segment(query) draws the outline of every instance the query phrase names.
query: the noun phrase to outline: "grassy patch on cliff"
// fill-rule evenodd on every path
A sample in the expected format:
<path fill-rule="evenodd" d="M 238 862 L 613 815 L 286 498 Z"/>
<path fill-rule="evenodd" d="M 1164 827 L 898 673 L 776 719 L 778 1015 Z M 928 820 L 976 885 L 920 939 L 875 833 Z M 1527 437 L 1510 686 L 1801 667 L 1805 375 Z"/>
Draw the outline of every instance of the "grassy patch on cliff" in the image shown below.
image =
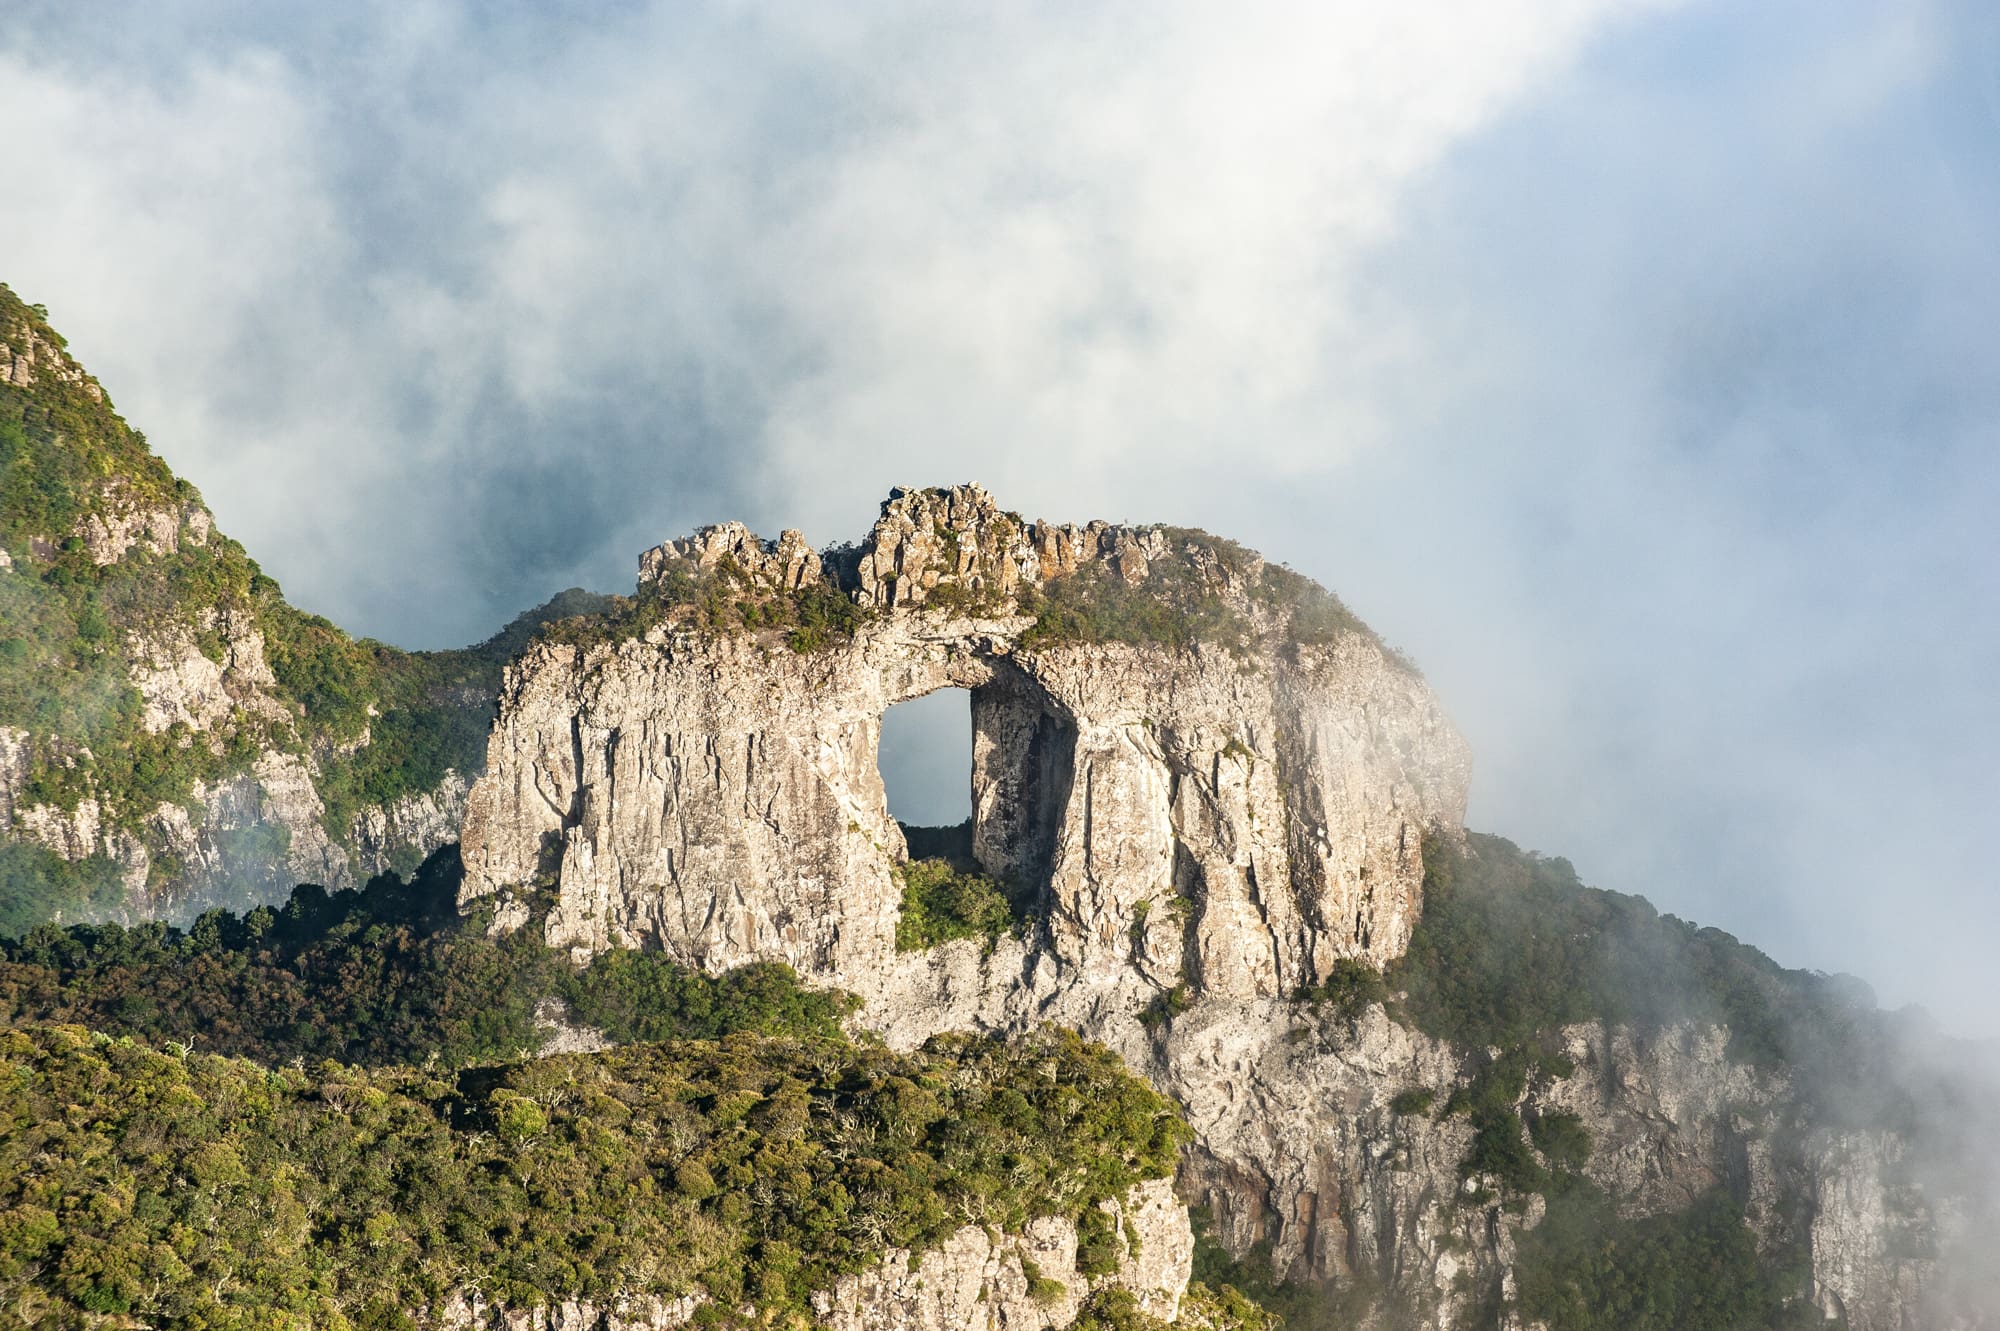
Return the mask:
<path fill-rule="evenodd" d="M 983 938 L 991 941 L 1030 921 L 1032 902 L 1025 890 L 985 874 L 971 856 L 971 825 L 969 821 L 950 827 L 903 827 L 911 859 L 894 869 L 903 891 L 896 933 L 897 950 L 915 951 L 963 938 Z"/>
<path fill-rule="evenodd" d="M 1034 623 L 1022 636 L 1023 647 L 1038 649 L 1074 643 L 1112 642 L 1185 648 L 1207 641 L 1239 651 L 1248 649 L 1252 631 L 1250 622 L 1235 605 L 1192 567 L 1162 561 L 1154 563 L 1154 571 L 1139 584 L 1129 584 L 1099 561 L 1084 565 L 1074 572 L 1048 581 L 1038 592 L 1026 588 L 1021 609 L 1036 616 Z"/>
<path fill-rule="evenodd" d="M 909 1055 L 835 1042 L 755 1038 L 650 1045 L 477 1069 L 452 1079 L 406 1069 L 370 1071 L 333 1064 L 273 1069 L 198 1053 L 183 1057 L 66 1026 L 0 1033 L 0 1174 L 0 1271 L 12 1308 L 38 1326 L 81 1327 L 127 1318 L 173 1325 L 399 1325 L 468 1287 L 511 1307 L 695 1292 L 783 1324 L 806 1313 L 808 1292 L 873 1263 L 892 1244 L 923 1250 L 968 1222 L 1015 1232 L 1037 1215 L 1077 1218 L 1143 1179 L 1168 1176 L 1186 1131 L 1170 1105 L 1125 1072 L 1116 1057 L 1055 1030 L 1015 1044 L 948 1035 Z"/>
<path fill-rule="evenodd" d="M 1148 563 L 1146 577 L 1130 584 L 1100 560 L 1081 565 L 1076 571 L 1024 590 L 1020 608 L 1036 618 L 1022 640 L 1024 647 L 1041 648 L 1073 643 L 1113 642 L 1183 648 L 1206 642 L 1241 653 L 1257 645 L 1261 633 L 1271 635 L 1278 644 L 1317 645 L 1355 634 L 1379 644 L 1379 640 L 1332 592 L 1289 568 L 1268 562 L 1238 543 L 1192 528 L 1163 527 L 1164 553 Z"/>

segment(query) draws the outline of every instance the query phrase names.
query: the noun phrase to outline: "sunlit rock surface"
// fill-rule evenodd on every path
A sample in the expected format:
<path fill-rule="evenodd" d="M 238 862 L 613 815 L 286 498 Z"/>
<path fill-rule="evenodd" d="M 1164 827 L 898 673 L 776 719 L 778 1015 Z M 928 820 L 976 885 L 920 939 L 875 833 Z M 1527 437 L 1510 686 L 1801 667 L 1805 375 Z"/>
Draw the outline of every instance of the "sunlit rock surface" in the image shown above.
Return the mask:
<path fill-rule="evenodd" d="M 508 672 L 485 775 L 471 793 L 463 835 L 467 901 L 518 888 L 553 870 L 558 888 L 547 937 L 584 955 L 613 946 L 652 946 L 711 969 L 771 959 L 870 993 L 893 965 L 902 835 L 887 809 L 875 753 L 886 708 L 947 686 L 971 690 L 975 737 L 971 777 L 974 851 L 988 872 L 1026 884 L 1039 904 L 1048 959 L 1072 983 L 1117 983 L 1134 967 L 1154 985 L 1245 997 L 1285 994 L 1351 956 L 1379 963 L 1402 952 L 1420 907 L 1422 832 L 1462 819 L 1467 751 L 1422 680 L 1360 628 L 1305 646 L 1263 630 L 1253 584 L 1263 567 L 1213 568 L 1205 592 L 1253 627 L 1249 644 L 1026 640 L 1036 621 L 1021 599 L 1056 569 L 1095 559 L 1135 586 L 1170 543 L 1161 530 L 1047 528 L 1002 514 L 983 491 L 970 488 L 896 496 L 852 564 L 850 595 L 877 612 L 835 644 L 794 652 L 779 633 L 713 633 L 657 624 L 636 638 L 538 644 Z M 731 526 L 647 554 L 652 577 L 684 560 L 708 568 L 726 558 L 755 584 L 790 588 L 814 565 L 793 533 L 770 548 Z"/>
<path fill-rule="evenodd" d="M 1261 559 L 1226 542 L 1165 528 L 1031 524 L 964 488 L 893 494 L 865 542 L 815 553 L 797 532 L 767 543 L 735 523 L 661 545 L 641 558 L 642 590 L 701 588 L 720 571 L 748 597 L 828 587 L 862 611 L 847 633 L 800 645 L 778 625 L 702 628 L 676 609 L 621 632 L 563 634 L 534 646 L 507 673 L 486 769 L 467 800 L 463 904 L 493 900 L 500 928 L 522 925 L 541 900 L 548 940 L 582 958 L 611 947 L 653 947 L 711 971 L 770 959 L 865 998 L 858 1022 L 905 1049 L 946 1028 L 1016 1031 L 1054 1020 L 1108 1045 L 1183 1106 L 1196 1134 L 1178 1184 L 1231 1252 L 1267 1251 L 1277 1274 L 1370 1293 L 1434 1329 L 1484 1325 L 1513 1298 L 1520 1236 L 1543 1215 L 1539 1196 L 1509 1208 L 1494 1180 L 1463 1174 L 1473 1125 L 1439 1109 L 1470 1080 L 1478 1054 L 1417 1034 L 1374 1007 L 1350 1020 L 1292 999 L 1346 957 L 1378 965 L 1401 954 L 1422 908 L 1421 836 L 1461 826 L 1469 755 L 1420 676 L 1357 623 L 1296 642 L 1271 602 Z M 1913 1193 L 1895 1135 L 1780 1122 L 1792 1103 L 1786 1081 L 1728 1060 L 1726 1031 L 1676 1026 L 1649 1038 L 1588 1024 L 1566 1032 L 1568 1071 L 1538 1070 L 1513 1105 L 1520 1114 L 1573 1113 L 1595 1144 L 1585 1170 L 1631 1217 L 1679 1210 L 1718 1185 L 1738 1196 L 1761 1246 L 1808 1254 L 1810 1297 L 1854 1331 L 1983 1324 L 1926 1310 L 1939 1248 L 1963 1240 L 1965 1222 Z M 1028 888 L 1035 923 L 1008 936 L 896 951 L 904 836 L 888 812 L 875 754 L 886 708 L 947 686 L 971 691 L 973 852 L 984 871 Z M 1008 1252 L 1025 1242 L 967 1231 L 912 1264 L 904 1253 L 825 1296 L 820 1314 L 836 1326 L 1061 1326 L 1072 1311 L 1013 1301 Z M 1167 643 L 1041 629 L 1052 582 L 1079 576 L 1165 599 L 1193 584 L 1244 632 Z M 1398 1094 L 1431 1091 L 1423 1112 L 1396 1112 Z M 1155 1283 L 1179 1293 L 1177 1265 Z"/>

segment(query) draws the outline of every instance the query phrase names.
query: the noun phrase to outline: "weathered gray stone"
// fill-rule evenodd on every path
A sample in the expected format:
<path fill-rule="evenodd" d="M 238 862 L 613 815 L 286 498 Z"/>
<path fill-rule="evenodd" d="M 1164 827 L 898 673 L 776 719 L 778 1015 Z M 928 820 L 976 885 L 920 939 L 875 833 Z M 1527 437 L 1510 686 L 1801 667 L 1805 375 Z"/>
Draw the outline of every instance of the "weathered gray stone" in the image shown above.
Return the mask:
<path fill-rule="evenodd" d="M 651 946 L 711 971 L 771 959 L 866 999 L 858 1021 L 901 1049 L 944 1029 L 1022 1031 L 1052 1020 L 1108 1045 L 1183 1107 L 1195 1132 L 1180 1188 L 1207 1205 L 1232 1252 L 1267 1241 L 1278 1274 L 1379 1289 L 1438 1329 L 1471 1325 L 1492 1290 L 1511 1299 L 1518 1236 L 1542 1217 L 1540 1197 L 1515 1212 L 1461 1167 L 1473 1134 L 1467 1117 L 1393 1112 L 1399 1091 L 1467 1086 L 1477 1054 L 1420 1035 L 1372 1009 L 1351 1024 L 1290 999 L 1344 957 L 1382 962 L 1403 952 L 1422 907 L 1420 838 L 1462 819 L 1467 753 L 1422 681 L 1361 630 L 1312 646 L 1277 648 L 1252 594 L 1263 565 L 1245 552 L 1213 557 L 1212 582 L 1260 630 L 1250 650 L 1031 640 L 1035 591 L 1091 565 L 1142 589 L 1184 554 L 1166 529 L 1030 524 L 968 487 L 894 494 L 866 543 L 825 553 L 826 575 L 874 615 L 845 642 L 799 655 L 776 633 L 694 633 L 669 618 L 635 639 L 536 646 L 508 671 L 485 774 L 467 799 L 464 902 L 498 896 L 510 928 L 530 919 L 522 885 L 554 884 L 547 939 L 584 957 L 611 946 Z M 1567 1031 L 1571 1072 L 1531 1077 L 1520 1111 L 1575 1113 L 1596 1143 L 1586 1171 L 1633 1216 L 1679 1209 L 1720 1183 L 1738 1195 L 1762 1244 L 1804 1243 L 1814 1298 L 1856 1331 L 1915 1331 L 1938 1270 L 1932 1253 L 1982 1231 L 1980 1223 L 1912 1191 L 1893 1135 L 1777 1127 L 1794 1102 L 1784 1081 L 1728 1061 L 1726 1031 L 1680 1026 L 1649 1038 L 1588 1024 Z M 896 952 L 902 834 L 887 810 L 874 756 L 886 707 L 948 685 L 972 691 L 973 853 L 987 871 L 1031 887 L 1041 924 L 1018 936 Z M 911 1264 L 904 1253 L 829 1296 L 820 1312 L 839 1326 L 1056 1326 L 1075 1309 L 1027 1308 L 1014 1299 L 1005 1244 L 969 1230 Z M 792 588 L 811 575 L 793 536 L 769 545 L 733 525 L 648 552 L 645 579 L 730 558 L 753 587 Z M 1165 1025 L 1140 1020 L 1170 990 L 1186 1009 Z"/>
<path fill-rule="evenodd" d="M 1250 650 L 1101 643 L 1026 646 L 1031 620 L 1009 597 L 1040 581 L 1043 548 L 1067 567 L 1102 550 L 1134 570 L 1167 539 L 1156 530 L 1030 528 L 970 487 L 893 497 L 860 557 L 854 596 L 884 609 L 843 643 L 801 655 L 769 637 L 691 632 L 667 624 L 619 642 L 537 645 L 509 670 L 485 775 L 471 793 L 463 835 L 467 902 L 522 886 L 554 867 L 560 887 L 548 940 L 584 955 L 612 946 L 653 946 L 712 969 L 769 958 L 868 992 L 892 965 L 902 835 L 887 809 L 874 756 L 886 707 L 949 685 L 972 690 L 974 849 L 988 871 L 1020 881 L 1041 901 L 1052 955 L 1077 974 L 1121 972 L 1138 946 L 1158 980 L 1244 996 L 1280 994 L 1322 977 L 1344 956 L 1380 962 L 1401 953 L 1421 903 L 1420 839 L 1428 826 L 1458 826 L 1467 771 L 1466 751 L 1422 681 L 1359 630 L 1322 645 Z M 726 557 L 768 585 L 786 585 L 802 564 L 732 524 L 648 553 L 649 578 L 682 559 L 710 568 Z M 928 611 L 947 579 L 998 600 Z M 1192 920 L 1185 966 L 1169 921 Z"/>

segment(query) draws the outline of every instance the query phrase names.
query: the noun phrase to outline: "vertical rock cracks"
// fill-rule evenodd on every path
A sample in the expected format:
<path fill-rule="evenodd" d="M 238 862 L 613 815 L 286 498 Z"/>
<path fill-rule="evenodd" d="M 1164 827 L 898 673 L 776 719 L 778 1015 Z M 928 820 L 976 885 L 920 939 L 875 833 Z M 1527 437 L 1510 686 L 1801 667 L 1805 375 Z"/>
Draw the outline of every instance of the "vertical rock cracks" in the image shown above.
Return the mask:
<path fill-rule="evenodd" d="M 1377 1008 L 1336 1039 L 1291 997 L 1351 958 L 1379 967 L 1404 952 L 1422 908 L 1422 837 L 1461 828 L 1470 756 L 1422 678 L 1321 591 L 1230 543 L 1176 529 L 1030 524 L 973 487 L 893 493 L 865 542 L 815 555 L 796 532 L 766 543 L 734 523 L 660 546 L 641 557 L 640 611 L 621 623 L 543 639 L 508 668 L 484 774 L 468 796 L 463 904 L 496 897 L 501 922 L 518 925 L 545 844 L 559 852 L 547 938 L 581 959 L 610 947 L 652 947 L 710 971 L 770 960 L 865 999 L 859 1020 L 902 1048 L 948 1028 L 1007 1030 L 1055 1020 L 1112 1047 L 1183 1106 L 1197 1135 L 1183 1167 L 1182 1195 L 1205 1203 L 1233 1252 L 1266 1242 L 1278 1271 L 1382 1290 L 1434 1327 L 1469 1325 L 1508 1282 L 1518 1232 L 1540 1216 L 1465 1197 L 1466 1118 L 1397 1113 L 1399 1092 L 1463 1083 L 1464 1053 L 1390 1023 Z M 1868 1197 L 1866 1182 L 1798 1178 L 1715 1127 L 1777 1093 L 1743 1072 L 1706 1063 L 1694 1031 L 1635 1047 L 1619 1033 L 1579 1027 L 1577 1071 L 1526 1093 L 1577 1113 L 1596 1139 L 1616 1146 L 1591 1166 L 1643 1208 L 1672 1205 L 1725 1177 L 1769 1210 L 1782 1192 Z M 947 686 L 971 690 L 973 855 L 1032 902 L 1037 922 L 1012 936 L 896 951 L 904 836 L 888 811 L 875 751 L 887 707 Z M 1870 1306 L 1858 1287 L 1904 1288 L 1908 1271 L 1827 1270 L 1848 1309 Z M 1828 1252 L 1864 1251 L 1859 1204 L 1827 1209 Z M 806 632 L 831 604 L 843 617 L 834 633 Z M 1852 1326 L 1910 1326 L 1885 1312 Z"/>

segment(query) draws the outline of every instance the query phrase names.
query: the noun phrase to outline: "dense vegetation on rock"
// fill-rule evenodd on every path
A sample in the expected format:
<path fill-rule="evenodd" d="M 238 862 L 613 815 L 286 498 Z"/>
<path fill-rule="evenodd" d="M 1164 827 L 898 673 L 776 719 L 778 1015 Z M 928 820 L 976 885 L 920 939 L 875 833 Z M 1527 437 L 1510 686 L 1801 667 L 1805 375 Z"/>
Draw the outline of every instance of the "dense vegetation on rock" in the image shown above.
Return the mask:
<path fill-rule="evenodd" d="M 89 1326 L 102 1314 L 214 1327 L 270 1325 L 276 1311 L 312 1324 L 399 1327 L 463 1289 L 522 1308 L 577 1295 L 608 1303 L 625 1295 L 706 1293 L 713 1322 L 735 1323 L 734 1308 L 799 1313 L 809 1292 L 874 1261 L 889 1245 L 924 1249 L 968 1222 L 1014 1231 L 1038 1214 L 1077 1217 L 1143 1179 L 1168 1175 L 1186 1131 L 1173 1109 L 1104 1052 L 1056 1030 L 1018 1042 L 942 1036 L 910 1056 L 839 1042 L 759 1038 L 644 1045 L 475 1070 L 452 1080 L 414 1070 L 367 1071 L 330 1063 L 275 1069 L 199 1053 L 181 1057 L 74 1027 L 31 1027 L 0 1034 L 0 1278 L 12 1307 L 40 1326 Z"/>
<path fill-rule="evenodd" d="M 896 869 L 903 891 L 895 938 L 899 951 L 919 950 L 962 938 L 982 938 L 990 941 L 1030 923 L 1032 897 L 1017 885 L 1000 881 L 983 872 L 971 855 L 971 822 L 949 827 L 903 827 L 911 859 Z"/>
<path fill-rule="evenodd" d="M 1600 1191 L 1578 1179 L 1553 1192 L 1543 1221 L 1523 1236 L 1516 1274 L 1519 1310 L 1556 1331 L 1734 1331 L 1751 1326 L 1769 1331 L 1825 1327 L 1817 1311 L 1792 1296 L 1800 1281 L 1760 1254 L 1739 1206 L 1723 1189 L 1710 1191 L 1685 1210 L 1633 1220 L 1624 1218 Z"/>
<path fill-rule="evenodd" d="M 1406 995 L 1395 1011 L 1429 1034 L 1472 1048 L 1521 1048 L 1541 1043 L 1565 1025 L 1590 1021 L 1628 1025 L 1644 1033 L 1679 1021 L 1728 1027 L 1731 1056 L 1764 1068 L 1800 1066 L 1847 1058 L 1869 1043 L 1880 1016 L 1865 986 L 1849 977 L 1786 969 L 1724 932 L 1660 914 L 1644 898 L 1585 887 L 1566 859 L 1539 857 L 1498 836 L 1468 833 L 1463 844 L 1435 836 L 1425 842 L 1424 909 L 1406 955 L 1386 970 L 1386 988 Z"/>
<path fill-rule="evenodd" d="M 187 932 L 160 925 L 44 927 L 0 948 L 0 1006 L 15 1032 L 0 1055 L 1 1282 L 49 1325 L 89 1324 L 88 1314 L 135 1314 L 216 1326 L 251 1325 L 273 1308 L 332 1325 L 386 1326 L 458 1289 L 527 1307 L 559 1297 L 707 1291 L 722 1306 L 799 1310 L 805 1294 L 895 1245 L 922 1248 L 968 1221 L 1014 1230 L 1035 1214 L 1097 1218 L 1094 1202 L 1169 1171 L 1185 1132 L 1172 1109 L 1101 1051 L 1059 1031 L 1010 1044 L 949 1037 L 906 1059 L 847 1042 L 842 995 L 804 990 L 782 965 L 704 976 L 655 954 L 609 953 L 579 972 L 524 930 L 495 940 L 454 912 L 455 854 L 439 853 L 410 885 L 387 875 L 356 893 L 301 887 L 283 909 L 207 913 Z M 549 994 L 617 1039 L 669 1043 L 495 1068 L 539 1043 L 534 1006 Z M 1095 1313 L 1106 1326 L 1136 1325 L 1113 1300 Z M 253 1056 L 273 1073 L 205 1052 Z M 78 1198 L 121 1197 L 109 1210 Z"/>
<path fill-rule="evenodd" d="M 661 625 L 715 634 L 767 632 L 776 633 L 793 652 L 808 653 L 846 639 L 871 615 L 838 587 L 830 574 L 791 589 L 760 585 L 735 561 L 727 557 L 707 569 L 689 561 L 678 562 L 638 589 L 634 596 L 603 597 L 601 604 L 549 625 L 543 635 L 550 641 L 583 647 L 641 636 Z"/>
<path fill-rule="evenodd" d="M 502 665 L 548 620 L 595 611 L 605 599 L 574 590 L 527 614 L 489 641 L 463 650 L 414 653 L 351 637 L 328 621 L 294 608 L 239 544 L 216 531 L 195 487 L 175 476 L 116 412 L 108 396 L 66 356 L 44 314 L 0 284 L 0 341 L 36 340 L 47 357 L 31 383 L 0 389 L 0 547 L 12 567 L 0 571 L 0 726 L 26 733 L 24 802 L 69 810 L 94 797 L 108 825 L 138 834 L 160 804 L 190 804 L 196 787 L 245 772 L 262 752 L 311 755 L 330 838 L 347 845 L 358 810 L 436 788 L 448 768 L 471 774 L 481 767 Z M 229 696 L 215 717 L 148 724 L 135 674 L 192 652 L 216 663 Z M 43 897 L 9 902 L 9 926 L 88 909 L 96 901 L 89 891 L 45 874 Z M 156 882 L 171 880 L 181 867 L 164 855 L 152 864 Z"/>
<path fill-rule="evenodd" d="M 1006 895 L 994 879 L 944 859 L 918 859 L 897 867 L 902 886 L 902 908 L 897 920 L 896 941 L 899 951 L 919 950 L 962 938 L 997 938 L 1011 928 L 1015 921 Z"/>
<path fill-rule="evenodd" d="M 192 1041 L 205 1050 L 276 1063 L 330 1059 L 371 1066 L 414 1064 L 448 1067 L 521 1055 L 540 1044 L 534 1009 L 544 997 L 562 997 L 576 1017 L 618 1039 L 713 1038 L 740 1031 L 805 1038 L 835 1038 L 848 1004 L 842 995 L 804 989 L 782 965 L 752 965 L 715 978 L 678 966 L 659 954 L 609 953 L 579 972 L 528 929 L 489 939 L 480 918 L 460 920 L 454 904 L 458 872 L 455 848 L 434 855 L 410 885 L 386 874 L 362 890 L 329 894 L 316 886 L 301 886 L 284 907 L 205 914 L 186 932 L 158 923 L 37 928 L 20 940 L 0 943 L 0 1013 L 10 1024 L 64 1022 L 153 1042 Z"/>
<path fill-rule="evenodd" d="M 0 939 L 17 936 L 59 912 L 72 916 L 105 914 L 114 909 L 123 897 L 124 883 L 118 864 L 100 855 L 70 862 L 31 842 L 0 841 Z"/>

